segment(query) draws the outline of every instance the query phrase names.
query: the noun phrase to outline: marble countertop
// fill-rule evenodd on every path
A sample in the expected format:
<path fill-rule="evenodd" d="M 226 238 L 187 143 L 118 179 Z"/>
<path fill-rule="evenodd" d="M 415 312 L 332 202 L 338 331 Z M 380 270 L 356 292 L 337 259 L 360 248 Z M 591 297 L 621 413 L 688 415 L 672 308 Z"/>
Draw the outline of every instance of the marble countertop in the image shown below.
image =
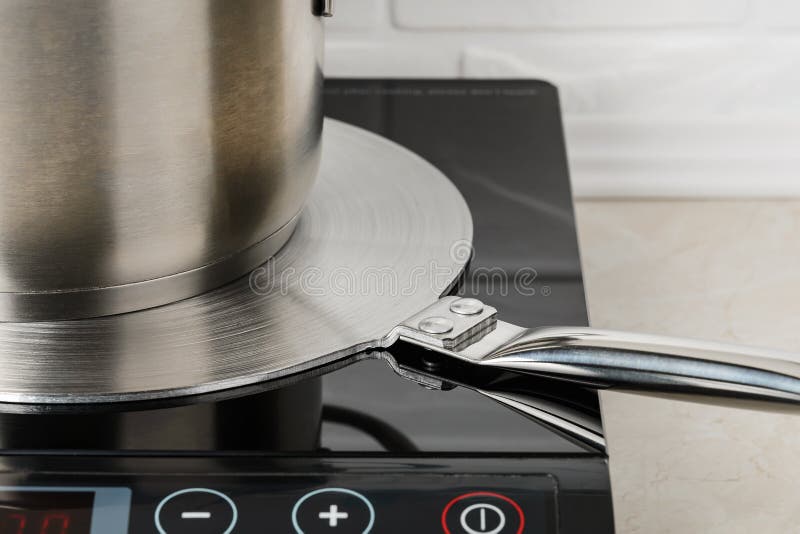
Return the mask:
<path fill-rule="evenodd" d="M 752 200 L 619 200 L 577 202 L 578 223 L 591 323 L 597 327 L 697 338 L 768 347 L 800 352 L 800 200 L 784 201 Z M 800 533 L 800 418 L 797 414 L 757 411 L 623 393 L 604 393 L 601 398 L 608 441 L 617 530 L 620 534 L 689 533 Z"/>

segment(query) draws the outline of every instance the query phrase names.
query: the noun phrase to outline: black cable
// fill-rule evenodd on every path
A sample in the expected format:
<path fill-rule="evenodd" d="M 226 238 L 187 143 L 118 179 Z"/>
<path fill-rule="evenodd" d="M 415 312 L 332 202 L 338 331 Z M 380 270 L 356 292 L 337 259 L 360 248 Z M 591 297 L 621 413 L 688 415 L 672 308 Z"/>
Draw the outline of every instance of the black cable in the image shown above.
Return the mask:
<path fill-rule="evenodd" d="M 353 409 L 331 405 L 323 405 L 322 418 L 324 422 L 339 424 L 357 429 L 372 437 L 389 452 L 398 453 L 409 453 L 418 452 L 418 448 L 410 439 L 397 429 L 389 424 L 373 416 Z"/>

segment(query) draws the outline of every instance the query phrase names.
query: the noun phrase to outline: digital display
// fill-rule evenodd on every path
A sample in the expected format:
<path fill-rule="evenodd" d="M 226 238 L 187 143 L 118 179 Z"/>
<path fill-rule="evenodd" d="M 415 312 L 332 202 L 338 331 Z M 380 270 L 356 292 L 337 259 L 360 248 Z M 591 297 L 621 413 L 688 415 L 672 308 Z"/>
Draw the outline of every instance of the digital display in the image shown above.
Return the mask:
<path fill-rule="evenodd" d="M 33 491 L 1 491 L 0 496 L 0 533 L 5 534 L 91 534 L 91 525 L 95 494 L 89 491 L 77 492 Z"/>

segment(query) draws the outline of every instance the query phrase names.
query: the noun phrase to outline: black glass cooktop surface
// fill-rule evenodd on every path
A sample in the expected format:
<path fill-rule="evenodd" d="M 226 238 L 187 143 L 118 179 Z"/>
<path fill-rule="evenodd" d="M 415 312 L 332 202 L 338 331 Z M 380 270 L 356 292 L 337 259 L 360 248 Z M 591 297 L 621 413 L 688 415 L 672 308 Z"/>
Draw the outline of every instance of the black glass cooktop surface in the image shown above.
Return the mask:
<path fill-rule="evenodd" d="M 326 115 L 363 127 L 408 147 L 440 168 L 459 188 L 472 210 L 475 228 L 474 260 L 459 292 L 482 299 L 500 310 L 500 318 L 519 325 L 587 325 L 587 316 L 557 90 L 550 84 L 532 81 L 431 81 L 329 80 L 325 93 Z M 323 376 L 280 389 L 225 401 L 192 403 L 182 406 L 143 411 L 134 405 L 121 412 L 47 415 L 0 414 L 0 449 L 252 451 L 311 453 L 483 453 L 572 453 L 584 450 L 549 430 L 470 390 L 430 391 L 396 376 L 383 362 L 369 359 Z"/>
<path fill-rule="evenodd" d="M 400 143 L 433 163 L 455 183 L 471 208 L 475 229 L 474 257 L 469 274 L 460 289 L 460 294 L 477 297 L 499 309 L 501 320 L 527 326 L 588 324 L 564 138 L 557 90 L 548 83 L 532 81 L 431 81 L 329 80 L 325 93 L 326 115 L 360 126 Z M 559 436 L 473 392 L 459 389 L 447 392 L 428 391 L 399 379 L 381 362 L 366 361 L 323 378 L 323 403 L 363 411 L 395 427 L 423 450 L 441 452 L 573 452 L 581 449 Z M 368 437 L 345 426 L 324 423 L 322 445 L 334 450 L 380 450 L 380 446 Z"/>
<path fill-rule="evenodd" d="M 102 532 L 107 534 L 205 532 L 369 532 L 522 533 L 565 534 L 614 532 L 606 456 L 602 452 L 588 450 L 471 390 L 430 391 L 399 377 L 382 361 L 365 361 L 313 378 L 292 377 L 270 390 L 225 392 L 231 395 L 177 400 L 185 405 L 87 407 L 55 413 L 0 413 L 0 532 Z M 475 250 L 471 268 L 457 292 L 494 304 L 503 320 L 529 326 L 588 324 L 557 91 L 549 84 L 532 81 L 433 81 L 329 80 L 325 95 L 326 115 L 369 129 L 408 147 L 440 168 L 459 188 L 471 208 L 475 225 Z M 594 410 L 597 397 L 576 392 Z M 552 394 L 549 382 L 540 393 Z"/>

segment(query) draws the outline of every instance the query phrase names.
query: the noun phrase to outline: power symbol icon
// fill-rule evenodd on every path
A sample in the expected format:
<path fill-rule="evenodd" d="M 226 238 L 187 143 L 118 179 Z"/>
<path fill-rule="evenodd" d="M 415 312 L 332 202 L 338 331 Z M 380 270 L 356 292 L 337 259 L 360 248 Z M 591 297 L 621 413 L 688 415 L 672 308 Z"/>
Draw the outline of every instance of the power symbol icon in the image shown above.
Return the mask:
<path fill-rule="evenodd" d="M 466 534 L 500 534 L 503 530 L 506 524 L 506 518 L 505 514 L 499 507 L 486 503 L 476 503 L 464 509 L 460 516 L 460 523 Z"/>
<path fill-rule="evenodd" d="M 463 494 L 451 500 L 444 508 L 441 518 L 442 528 L 445 534 L 523 534 L 525 523 L 525 519 L 522 509 L 517 502 L 506 496 L 498 493 L 487 491 L 477 491 Z"/>

